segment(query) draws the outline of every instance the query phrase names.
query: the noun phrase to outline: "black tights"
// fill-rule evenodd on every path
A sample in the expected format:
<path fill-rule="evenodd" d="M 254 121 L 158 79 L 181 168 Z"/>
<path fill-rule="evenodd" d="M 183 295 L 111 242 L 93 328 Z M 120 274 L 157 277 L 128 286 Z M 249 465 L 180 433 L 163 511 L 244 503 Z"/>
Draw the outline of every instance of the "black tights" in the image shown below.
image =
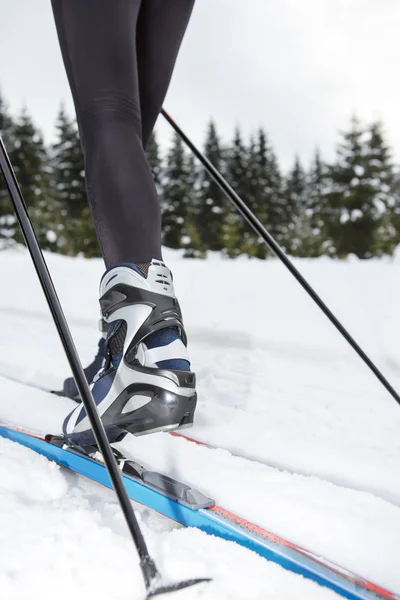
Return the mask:
<path fill-rule="evenodd" d="M 85 170 L 89 203 L 107 267 L 122 262 L 148 263 L 153 258 L 161 258 L 161 214 L 155 186 L 144 150 L 153 129 L 169 85 L 178 52 L 193 8 L 194 0 L 51 0 L 63 58 L 74 101 L 85 160 Z"/>

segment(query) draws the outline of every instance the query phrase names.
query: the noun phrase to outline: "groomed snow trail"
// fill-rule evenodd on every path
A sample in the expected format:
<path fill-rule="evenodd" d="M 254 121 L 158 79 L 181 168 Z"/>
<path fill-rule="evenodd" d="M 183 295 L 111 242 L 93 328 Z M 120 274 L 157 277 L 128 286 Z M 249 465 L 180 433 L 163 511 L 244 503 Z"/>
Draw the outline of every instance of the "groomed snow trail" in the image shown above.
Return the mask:
<path fill-rule="evenodd" d="M 225 261 L 215 257 L 205 261 L 181 260 L 178 254 L 167 250 L 164 258 L 173 271 L 188 331 L 192 359 L 198 374 L 200 400 L 196 425 L 189 434 L 248 458 L 233 457 L 227 450 L 209 450 L 163 434 L 124 441 L 122 446 L 144 464 L 181 478 L 214 497 L 219 504 L 394 591 L 400 592 L 400 575 L 396 559 L 400 527 L 400 435 L 400 409 L 276 261 Z M 59 598 L 97 593 L 100 599 L 125 597 L 128 585 L 133 597 L 141 598 L 140 573 L 112 493 L 74 477 L 30 452 L 3 439 L 1 449 L 0 538 L 7 552 L 0 570 L 0 583 L 10 599 L 54 597 L 55 586 Z M 8 377 L 0 377 L 0 416 L 29 427 L 57 432 L 72 403 L 10 380 L 9 376 L 59 389 L 68 367 L 26 251 L 18 250 L 0 253 L 0 267 L 7 283 L 0 298 L 0 372 Z M 264 561 L 253 553 L 196 531 L 182 529 L 140 507 L 146 537 L 167 579 L 211 575 L 214 583 L 178 593 L 176 598 L 331 598 L 334 594 Z M 399 328 L 400 262 L 299 260 L 299 267 L 391 380 L 400 389 L 400 354 L 397 343 Z M 97 284 L 103 268 L 100 261 L 49 256 L 49 265 L 84 363 L 90 360 L 97 346 Z"/>

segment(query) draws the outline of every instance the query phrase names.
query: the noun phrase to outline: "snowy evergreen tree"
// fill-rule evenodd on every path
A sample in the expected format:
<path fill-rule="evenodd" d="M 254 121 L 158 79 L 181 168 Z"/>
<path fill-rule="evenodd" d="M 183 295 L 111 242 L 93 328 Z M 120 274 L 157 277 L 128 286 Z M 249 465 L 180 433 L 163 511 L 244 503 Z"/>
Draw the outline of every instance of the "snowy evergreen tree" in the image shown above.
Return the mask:
<path fill-rule="evenodd" d="M 383 127 L 381 122 L 374 122 L 368 127 L 366 144 L 369 156 L 369 183 L 371 191 L 374 195 L 374 206 L 377 226 L 376 231 L 375 242 L 371 249 L 373 254 L 379 256 L 385 254 L 392 255 L 399 241 L 399 229 L 396 225 L 396 220 L 399 214 L 400 204 L 396 189 L 397 180 L 390 150 L 384 139 Z"/>
<path fill-rule="evenodd" d="M 319 149 L 316 149 L 307 177 L 307 207 L 317 214 L 323 202 L 323 199 L 326 189 L 327 167 L 322 160 Z"/>
<path fill-rule="evenodd" d="M 12 163 L 35 229 L 41 247 L 45 249 L 56 250 L 56 235 L 54 231 L 54 223 L 57 216 L 57 208 L 50 192 L 50 170 L 48 154 L 43 142 L 42 136 L 36 128 L 25 107 L 15 122 L 13 130 L 13 143 L 9 151 L 10 159 Z M 22 235 L 19 231 L 17 224 L 15 224 L 13 235 L 17 241 L 23 242 Z"/>
<path fill-rule="evenodd" d="M 59 251 L 74 256 L 81 252 L 88 256 L 96 256 L 100 255 L 99 247 L 87 201 L 84 173 L 84 160 L 75 119 L 70 119 L 67 115 L 63 106 L 61 107 L 57 118 L 56 127 L 57 140 L 53 147 L 53 155 L 52 159 L 53 167 L 52 175 L 54 194 L 60 208 L 60 217 L 57 234 Z"/>
<path fill-rule="evenodd" d="M 277 239 L 281 239 L 283 230 L 286 226 L 288 221 L 288 214 L 283 195 L 283 182 L 276 155 L 268 141 L 267 136 L 264 130 L 260 129 L 258 133 L 258 153 L 260 185 L 261 191 L 266 199 L 266 225 L 271 234 Z"/>
<path fill-rule="evenodd" d="M 12 143 L 12 130 L 13 122 L 11 117 L 9 114 L 7 105 L 2 96 L 0 91 L 0 132 L 7 151 Z"/>
<path fill-rule="evenodd" d="M 186 221 L 189 212 L 191 185 L 190 183 L 189 162 L 182 142 L 178 134 L 174 133 L 172 145 L 167 156 L 166 166 L 164 171 L 162 211 L 163 217 L 163 244 L 171 248 L 182 248 L 185 243 L 185 236 L 187 236 Z"/>
<path fill-rule="evenodd" d="M 185 251 L 184 256 L 188 258 L 206 258 L 208 249 L 205 243 L 201 238 L 201 225 L 200 221 L 201 217 L 200 212 L 201 208 L 200 193 L 200 186 L 202 167 L 197 164 L 193 155 L 190 153 L 187 158 L 187 167 L 188 173 L 187 177 L 188 193 L 188 202 L 187 211 L 185 219 L 185 234 L 182 239 L 183 247 Z"/>
<path fill-rule="evenodd" d="M 296 155 L 294 164 L 286 180 L 285 193 L 287 206 L 291 214 L 295 216 L 299 215 L 303 207 L 306 206 L 306 191 L 307 185 L 305 172 L 301 164 L 298 156 Z"/>
<path fill-rule="evenodd" d="M 251 136 L 247 150 L 247 158 L 246 181 L 242 198 L 264 226 L 266 222 L 266 199 L 262 192 L 260 176 L 261 176 L 258 151 L 257 145 L 253 136 Z M 260 258 L 265 258 L 267 253 L 267 249 L 265 245 L 256 235 L 246 222 L 240 223 L 241 236 L 240 247 L 242 253 Z"/>
<path fill-rule="evenodd" d="M 385 253 L 392 254 L 397 238 L 391 219 L 391 206 L 396 204 L 394 190 L 395 178 L 389 150 L 384 141 L 381 124 L 375 123 L 366 129 L 353 117 L 350 130 L 343 134 L 343 139 L 338 148 L 336 162 L 330 169 L 330 189 L 324 198 L 324 215 L 325 229 L 332 244 L 331 252 L 340 258 L 352 253 L 361 258 L 368 258 Z"/>
<path fill-rule="evenodd" d="M 400 245 L 400 168 L 397 164 L 394 170 L 393 200 L 392 203 L 393 204 L 390 209 L 390 223 L 394 228 L 396 232 L 396 245 Z"/>
<path fill-rule="evenodd" d="M 306 175 L 298 156 L 296 156 L 294 165 L 286 178 L 285 191 L 285 195 L 286 205 L 290 218 L 284 241 L 284 246 L 289 253 L 296 256 L 305 256 L 304 241 L 308 237 L 311 226 L 311 219 L 307 209 L 307 184 Z"/>
<path fill-rule="evenodd" d="M 207 250 L 220 251 L 224 246 L 223 235 L 224 217 L 227 211 L 226 200 L 224 194 L 219 187 L 203 168 L 199 177 L 199 188 L 197 194 L 197 217 L 198 229 L 202 247 Z M 225 175 L 225 163 L 222 150 L 215 123 L 211 121 L 208 126 L 204 149 L 204 153 L 206 157 L 221 174 Z"/>
<path fill-rule="evenodd" d="M 262 128 L 258 130 L 256 139 L 250 141 L 249 156 L 247 194 L 249 205 L 259 220 L 277 240 L 281 240 L 287 221 L 286 209 L 282 192 L 282 180 L 275 153 L 269 143 L 266 132 Z M 271 253 L 262 239 L 258 239 L 253 232 L 244 233 L 248 254 L 260 258 L 264 258 Z"/>
<path fill-rule="evenodd" d="M 15 227 L 16 219 L 6 184 L 3 178 L 2 174 L 0 174 L 0 238 L 9 239 L 15 232 Z M 9 152 L 13 146 L 13 122 L 8 112 L 7 106 L 0 93 L 0 134 L 6 148 L 7 152 Z"/>
<path fill-rule="evenodd" d="M 303 255 L 310 257 L 317 257 L 323 254 L 330 244 L 329 240 L 325 240 L 324 235 L 323 206 L 327 183 L 327 166 L 322 160 L 319 150 L 317 149 L 315 153 L 309 170 L 307 174 L 307 181 L 305 205 L 306 207 L 306 221 L 302 239 Z"/>
<path fill-rule="evenodd" d="M 227 152 L 227 175 L 228 183 L 245 202 L 248 189 L 248 151 L 244 144 L 241 133 L 239 128 L 236 128 L 232 145 Z M 243 250 L 243 235 L 245 230 L 247 234 L 250 229 L 248 225 L 244 223 L 241 216 L 234 208 L 227 211 L 224 221 L 222 232 L 224 253 L 232 258 L 241 254 Z"/>

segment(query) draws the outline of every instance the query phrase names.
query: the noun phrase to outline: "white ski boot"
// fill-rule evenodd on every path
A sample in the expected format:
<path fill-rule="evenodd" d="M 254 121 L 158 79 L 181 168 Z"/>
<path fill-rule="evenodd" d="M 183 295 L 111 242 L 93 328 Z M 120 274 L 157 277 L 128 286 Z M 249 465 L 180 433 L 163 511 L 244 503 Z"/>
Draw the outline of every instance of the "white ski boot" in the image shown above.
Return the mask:
<path fill-rule="evenodd" d="M 158 431 L 167 431 L 192 425 L 197 399 L 194 373 L 190 371 L 190 364 L 186 346 L 187 341 L 179 305 L 175 296 L 171 272 L 162 261 L 152 259 L 146 274 L 134 263 L 124 263 L 107 270 L 100 282 L 100 302 L 103 318 L 109 325 L 105 346 L 105 363 L 91 384 L 91 390 L 110 442 L 120 441 L 128 432 L 137 436 Z M 64 435 L 72 442 L 83 446 L 93 444 L 94 438 L 84 407 L 80 404 L 66 419 L 63 426 Z"/>

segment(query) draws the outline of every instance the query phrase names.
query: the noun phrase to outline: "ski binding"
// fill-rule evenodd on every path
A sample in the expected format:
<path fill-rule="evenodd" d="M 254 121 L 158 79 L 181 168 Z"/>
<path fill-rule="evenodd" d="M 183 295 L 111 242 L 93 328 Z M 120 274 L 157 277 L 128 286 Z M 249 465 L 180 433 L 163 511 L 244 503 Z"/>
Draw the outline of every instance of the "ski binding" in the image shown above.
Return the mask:
<path fill-rule="evenodd" d="M 118 466 L 124 475 L 161 494 L 193 510 L 198 510 L 204 508 L 208 508 L 215 505 L 215 501 L 205 495 L 201 492 L 185 484 L 166 475 L 153 471 L 148 470 L 135 461 L 128 458 L 115 448 L 111 446 L 115 458 Z M 103 458 L 96 445 L 88 446 L 81 446 L 72 444 L 64 437 L 49 434 L 45 436 L 46 441 L 56 446 L 74 453 L 91 459 L 103 465 L 104 463 Z"/>

